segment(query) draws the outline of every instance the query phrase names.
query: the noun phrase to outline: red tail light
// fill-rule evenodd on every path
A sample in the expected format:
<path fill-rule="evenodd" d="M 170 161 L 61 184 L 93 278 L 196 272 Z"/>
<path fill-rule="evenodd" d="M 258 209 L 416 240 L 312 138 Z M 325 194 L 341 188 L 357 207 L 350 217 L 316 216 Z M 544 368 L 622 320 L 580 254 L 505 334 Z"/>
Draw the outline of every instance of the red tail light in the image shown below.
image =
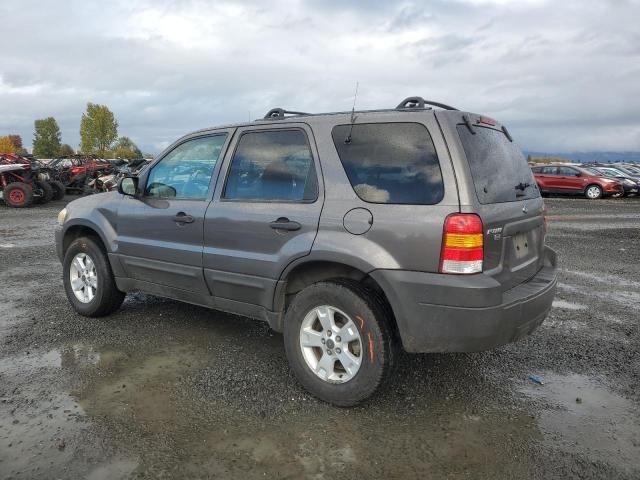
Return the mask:
<path fill-rule="evenodd" d="M 455 274 L 470 274 L 482 272 L 484 255 L 483 246 L 483 224 L 479 216 L 474 214 L 450 214 L 445 221 L 441 253 L 440 272 Z"/>

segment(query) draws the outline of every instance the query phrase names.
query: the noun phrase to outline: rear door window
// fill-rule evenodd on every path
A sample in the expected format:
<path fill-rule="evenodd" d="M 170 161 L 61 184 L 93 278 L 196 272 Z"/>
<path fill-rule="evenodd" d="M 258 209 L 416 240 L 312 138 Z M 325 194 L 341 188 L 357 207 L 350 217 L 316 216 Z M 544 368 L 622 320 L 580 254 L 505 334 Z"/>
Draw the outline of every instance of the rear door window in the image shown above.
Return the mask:
<path fill-rule="evenodd" d="M 578 173 L 578 171 L 572 168 L 568 167 L 559 167 L 558 169 L 559 175 L 566 176 L 576 176 Z"/>
<path fill-rule="evenodd" d="M 314 202 L 318 196 L 318 181 L 310 148 L 305 131 L 298 129 L 290 130 L 256 131 L 242 134 L 233 157 L 223 196 L 226 200 L 263 202 Z"/>
<path fill-rule="evenodd" d="M 481 126 L 473 126 L 473 133 L 464 123 L 456 127 L 466 155 L 473 179 L 478 200 L 483 204 L 510 202 L 539 197 L 539 193 L 533 175 L 525 157 L 515 143 L 509 140 L 503 131 Z"/>
<path fill-rule="evenodd" d="M 370 203 L 430 205 L 442 201 L 444 189 L 440 166 L 433 141 L 425 126 L 417 123 L 373 123 L 369 124 L 339 125 L 333 128 L 332 135 L 337 152 L 349 180 L 356 194 L 363 200 Z"/>

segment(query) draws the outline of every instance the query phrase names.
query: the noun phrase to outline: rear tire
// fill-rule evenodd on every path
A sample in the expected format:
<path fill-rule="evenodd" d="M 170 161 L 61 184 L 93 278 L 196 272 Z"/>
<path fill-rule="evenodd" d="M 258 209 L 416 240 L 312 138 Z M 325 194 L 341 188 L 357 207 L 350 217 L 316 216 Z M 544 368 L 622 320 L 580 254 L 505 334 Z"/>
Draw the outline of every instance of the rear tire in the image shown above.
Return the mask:
<path fill-rule="evenodd" d="M 327 281 L 313 284 L 297 294 L 286 312 L 284 328 L 284 338 L 287 357 L 292 370 L 299 381 L 308 391 L 321 400 L 342 407 L 354 406 L 369 398 L 384 383 L 395 361 L 399 350 L 388 322 L 392 321 L 388 310 L 376 294 L 355 282 L 345 281 Z M 332 326 L 327 329 L 326 321 Z M 326 371 L 323 365 L 328 365 Z"/>
<path fill-rule="evenodd" d="M 33 193 L 31 188 L 26 184 L 22 182 L 14 182 L 7 185 L 2 192 L 4 202 L 9 206 L 16 208 L 24 208 L 30 206 L 33 201 Z"/>
<path fill-rule="evenodd" d="M 55 180 L 49 182 L 53 190 L 53 200 L 61 200 L 63 199 L 65 195 L 66 189 L 63 183 Z"/>
<path fill-rule="evenodd" d="M 52 186 L 48 182 L 44 181 L 35 181 L 34 186 L 42 191 L 42 196 L 34 198 L 34 203 L 41 204 L 45 204 L 49 202 L 53 199 L 54 192 Z"/>
<path fill-rule="evenodd" d="M 117 289 L 114 278 L 107 256 L 97 242 L 92 237 L 80 237 L 70 244 L 65 253 L 63 264 L 63 281 L 66 294 L 68 299 L 75 311 L 81 315 L 89 317 L 98 317 L 108 315 L 119 309 L 126 295 Z"/>
<path fill-rule="evenodd" d="M 585 188 L 585 197 L 588 199 L 593 200 L 601 198 L 603 194 L 602 188 L 599 185 L 593 184 L 589 185 Z"/>

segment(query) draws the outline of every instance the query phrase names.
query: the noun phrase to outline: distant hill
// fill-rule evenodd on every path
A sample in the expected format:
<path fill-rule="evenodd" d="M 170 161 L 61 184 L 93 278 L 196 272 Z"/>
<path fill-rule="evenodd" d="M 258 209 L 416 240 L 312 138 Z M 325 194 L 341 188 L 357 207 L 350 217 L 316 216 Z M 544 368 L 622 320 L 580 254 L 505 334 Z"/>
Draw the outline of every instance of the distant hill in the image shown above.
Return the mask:
<path fill-rule="evenodd" d="M 544 152 L 524 151 L 525 156 L 538 157 L 551 157 L 562 158 L 577 162 L 581 162 L 585 163 L 590 162 L 599 162 L 606 163 L 621 162 L 640 163 L 640 152 L 574 152 L 568 153 Z"/>

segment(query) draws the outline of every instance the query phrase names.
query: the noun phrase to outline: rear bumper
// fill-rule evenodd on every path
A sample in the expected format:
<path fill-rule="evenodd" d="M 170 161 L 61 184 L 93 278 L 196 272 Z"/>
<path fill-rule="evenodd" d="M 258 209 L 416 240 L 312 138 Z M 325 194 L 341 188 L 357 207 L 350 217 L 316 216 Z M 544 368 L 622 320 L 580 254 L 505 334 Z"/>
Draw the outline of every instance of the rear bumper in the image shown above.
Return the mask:
<path fill-rule="evenodd" d="M 370 275 L 382 286 L 393 308 L 404 348 L 409 352 L 470 352 L 486 350 L 515 341 L 531 332 L 541 324 L 548 313 L 555 295 L 556 285 L 556 254 L 552 249 L 546 248 L 543 268 L 531 279 L 503 293 L 498 282 L 486 275 L 449 275 L 393 270 L 376 270 Z"/>

